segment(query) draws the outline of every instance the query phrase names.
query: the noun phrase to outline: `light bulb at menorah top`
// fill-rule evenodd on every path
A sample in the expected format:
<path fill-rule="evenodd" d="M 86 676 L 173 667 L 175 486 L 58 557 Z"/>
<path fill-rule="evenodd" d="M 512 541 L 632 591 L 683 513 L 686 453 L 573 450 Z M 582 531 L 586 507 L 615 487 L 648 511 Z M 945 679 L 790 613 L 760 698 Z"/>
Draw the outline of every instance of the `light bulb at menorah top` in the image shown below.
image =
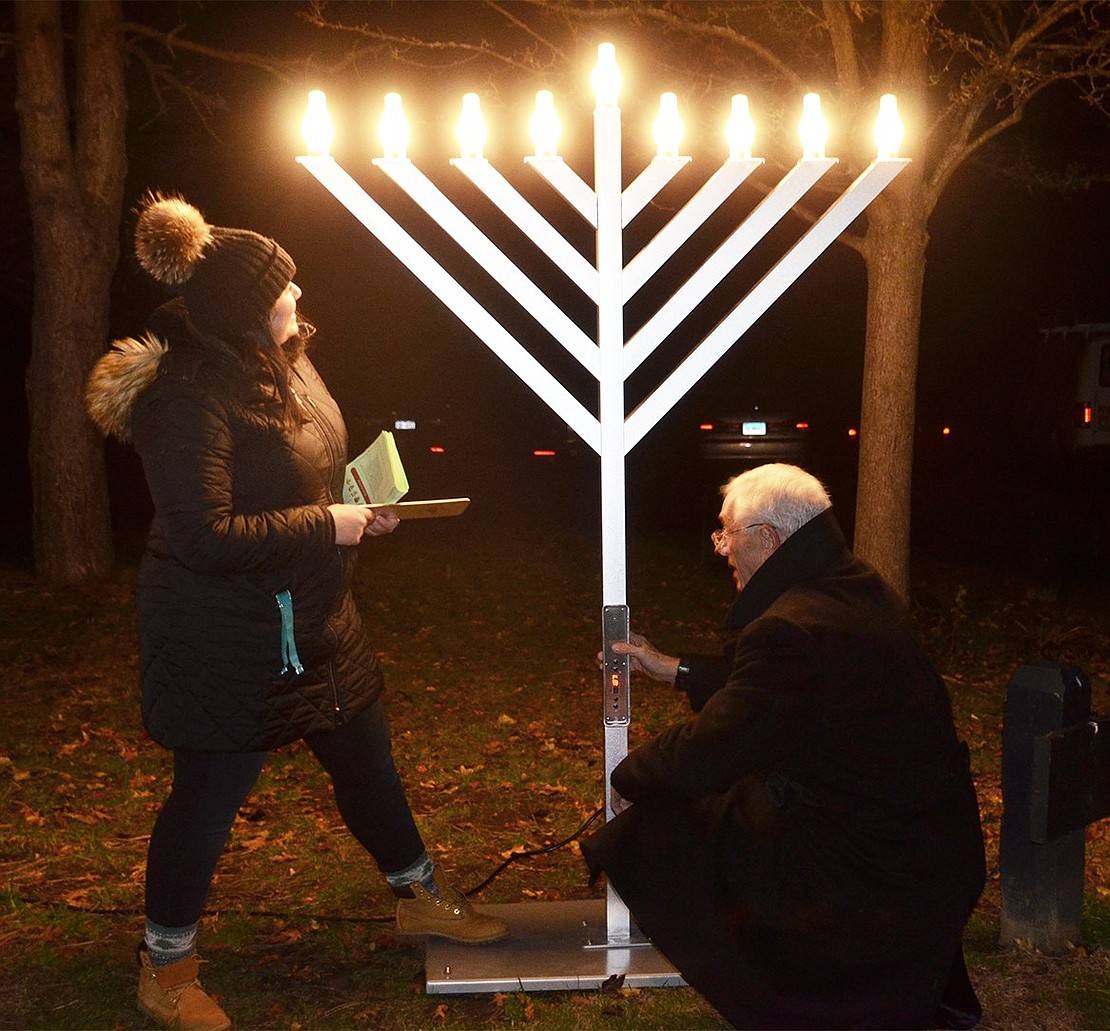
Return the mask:
<path fill-rule="evenodd" d="M 540 90 L 529 126 L 534 152 L 523 159 L 587 222 L 595 237 L 595 255 L 585 258 L 483 155 L 487 130 L 477 94 L 465 95 L 457 129 L 461 155 L 450 160 L 552 263 L 553 273 L 566 276 L 597 309 L 596 336 L 590 337 L 521 268 L 425 176 L 407 156 L 409 128 L 399 94 L 387 94 L 379 128 L 382 155 L 371 162 L 410 197 L 599 383 L 596 417 L 450 274 L 329 155 L 333 131 L 322 92 L 311 93 L 304 128 L 309 154 L 296 159 L 600 456 L 602 561 L 603 714 L 606 794 L 612 769 L 626 755 L 629 700 L 627 659 L 612 655 L 608 645 L 627 636 L 625 502 L 625 456 L 909 163 L 896 155 L 902 132 L 893 95 L 882 97 L 876 129 L 877 157 L 637 407 L 626 414 L 625 381 L 837 162 L 824 154 L 828 130 L 817 93 L 805 95 L 799 123 L 803 156 L 716 249 L 630 337 L 625 337 L 624 307 L 763 161 L 752 156 L 755 127 L 746 96 L 735 96 L 724 127 L 729 154 L 717 170 L 637 253 L 624 260 L 624 230 L 691 159 L 678 154 L 684 129 L 675 94 L 663 93 L 655 125 L 656 157 L 622 190 L 620 74 L 612 44 L 602 43 L 594 73 L 594 182 L 588 185 L 559 155 L 560 123 L 552 93 Z M 628 941 L 628 913 L 610 891 L 607 915 L 610 940 Z"/>

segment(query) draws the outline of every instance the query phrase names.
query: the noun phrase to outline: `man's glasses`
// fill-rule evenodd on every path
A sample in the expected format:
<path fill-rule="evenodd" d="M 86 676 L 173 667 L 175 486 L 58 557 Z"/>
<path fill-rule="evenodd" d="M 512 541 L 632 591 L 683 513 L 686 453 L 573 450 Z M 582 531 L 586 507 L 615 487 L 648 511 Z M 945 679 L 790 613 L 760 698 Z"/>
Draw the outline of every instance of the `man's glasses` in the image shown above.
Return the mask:
<path fill-rule="evenodd" d="M 730 536 L 736 533 L 757 527 L 770 524 L 763 522 L 759 522 L 740 527 L 736 527 L 729 529 L 719 529 L 711 533 L 711 540 L 715 550 L 720 551 L 722 546 Z"/>

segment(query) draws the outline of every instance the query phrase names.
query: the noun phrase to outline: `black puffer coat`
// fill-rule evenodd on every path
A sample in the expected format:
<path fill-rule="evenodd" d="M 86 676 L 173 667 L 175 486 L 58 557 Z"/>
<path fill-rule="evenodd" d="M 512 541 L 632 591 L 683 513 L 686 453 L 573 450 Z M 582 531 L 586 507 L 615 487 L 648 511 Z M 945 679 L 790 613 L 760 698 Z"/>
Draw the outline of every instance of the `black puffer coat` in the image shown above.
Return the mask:
<path fill-rule="evenodd" d="M 224 751 L 262 751 L 336 726 L 375 700 L 384 686 L 380 667 L 349 592 L 356 549 L 336 545 L 334 524 L 326 506 L 340 500 L 347 445 L 346 429 L 338 408 L 307 357 L 297 359 L 291 384 L 306 418 L 294 431 L 280 425 L 260 386 L 216 340 L 193 331 L 178 301 L 156 311 L 146 338 L 118 342 L 96 367 L 88 389 L 89 410 L 101 428 L 132 440 L 141 457 L 155 512 L 137 584 L 143 719 L 151 736 L 163 746 Z"/>
<path fill-rule="evenodd" d="M 946 688 L 918 645 L 907 610 L 877 574 L 850 554 L 831 511 L 818 515 L 785 541 L 739 593 L 729 619 L 738 634 L 724 661 L 684 659 L 691 671 L 685 682 L 696 717 L 672 727 L 628 755 L 612 772 L 612 786 L 633 804 L 582 845 L 592 872 L 604 871 L 644 932 L 734 1026 L 748 1028 L 973 1027 L 979 1010 L 962 961 L 961 934 L 985 881 L 983 840 L 966 747 L 957 738 Z"/>

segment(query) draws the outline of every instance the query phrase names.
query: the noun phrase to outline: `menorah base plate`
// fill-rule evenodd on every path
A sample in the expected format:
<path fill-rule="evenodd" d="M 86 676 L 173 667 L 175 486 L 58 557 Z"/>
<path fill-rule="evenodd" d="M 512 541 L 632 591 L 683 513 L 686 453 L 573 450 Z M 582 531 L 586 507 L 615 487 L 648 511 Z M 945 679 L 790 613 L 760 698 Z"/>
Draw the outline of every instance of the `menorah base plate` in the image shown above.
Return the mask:
<path fill-rule="evenodd" d="M 491 945 L 469 946 L 429 938 L 426 949 L 426 990 L 428 994 L 458 994 L 506 991 L 565 991 L 598 989 L 608 981 L 628 987 L 685 987 L 682 975 L 634 928 L 629 941 L 607 941 L 605 899 L 594 900 L 480 905 L 481 909 L 506 921 L 510 929 L 509 938 Z"/>

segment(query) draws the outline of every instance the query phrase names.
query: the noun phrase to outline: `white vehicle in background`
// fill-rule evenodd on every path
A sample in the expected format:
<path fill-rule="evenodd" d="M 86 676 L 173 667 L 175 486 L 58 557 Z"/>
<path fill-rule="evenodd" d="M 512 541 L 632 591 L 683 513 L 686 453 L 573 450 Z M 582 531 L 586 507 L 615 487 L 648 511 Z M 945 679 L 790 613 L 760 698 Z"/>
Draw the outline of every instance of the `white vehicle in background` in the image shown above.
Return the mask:
<path fill-rule="evenodd" d="M 1031 372 L 1036 398 L 1034 414 L 1041 428 L 1046 428 L 1050 435 L 1049 442 L 1054 458 L 1084 463 L 1089 459 L 1104 459 L 1110 455 L 1110 323 L 1087 323 L 1041 330 L 1043 341 L 1035 367 Z"/>
<path fill-rule="evenodd" d="M 1110 500 L 1110 322 L 1063 325 L 1040 330 L 1028 361 L 1015 363 L 1009 373 L 1016 383 L 1011 412 L 1010 457 L 1021 480 L 1021 499 L 1015 503 L 1026 511 L 1021 555 L 1040 579 L 1059 593 L 1094 586 L 1101 591 L 1110 572 L 1110 521 L 1105 517 Z"/>

